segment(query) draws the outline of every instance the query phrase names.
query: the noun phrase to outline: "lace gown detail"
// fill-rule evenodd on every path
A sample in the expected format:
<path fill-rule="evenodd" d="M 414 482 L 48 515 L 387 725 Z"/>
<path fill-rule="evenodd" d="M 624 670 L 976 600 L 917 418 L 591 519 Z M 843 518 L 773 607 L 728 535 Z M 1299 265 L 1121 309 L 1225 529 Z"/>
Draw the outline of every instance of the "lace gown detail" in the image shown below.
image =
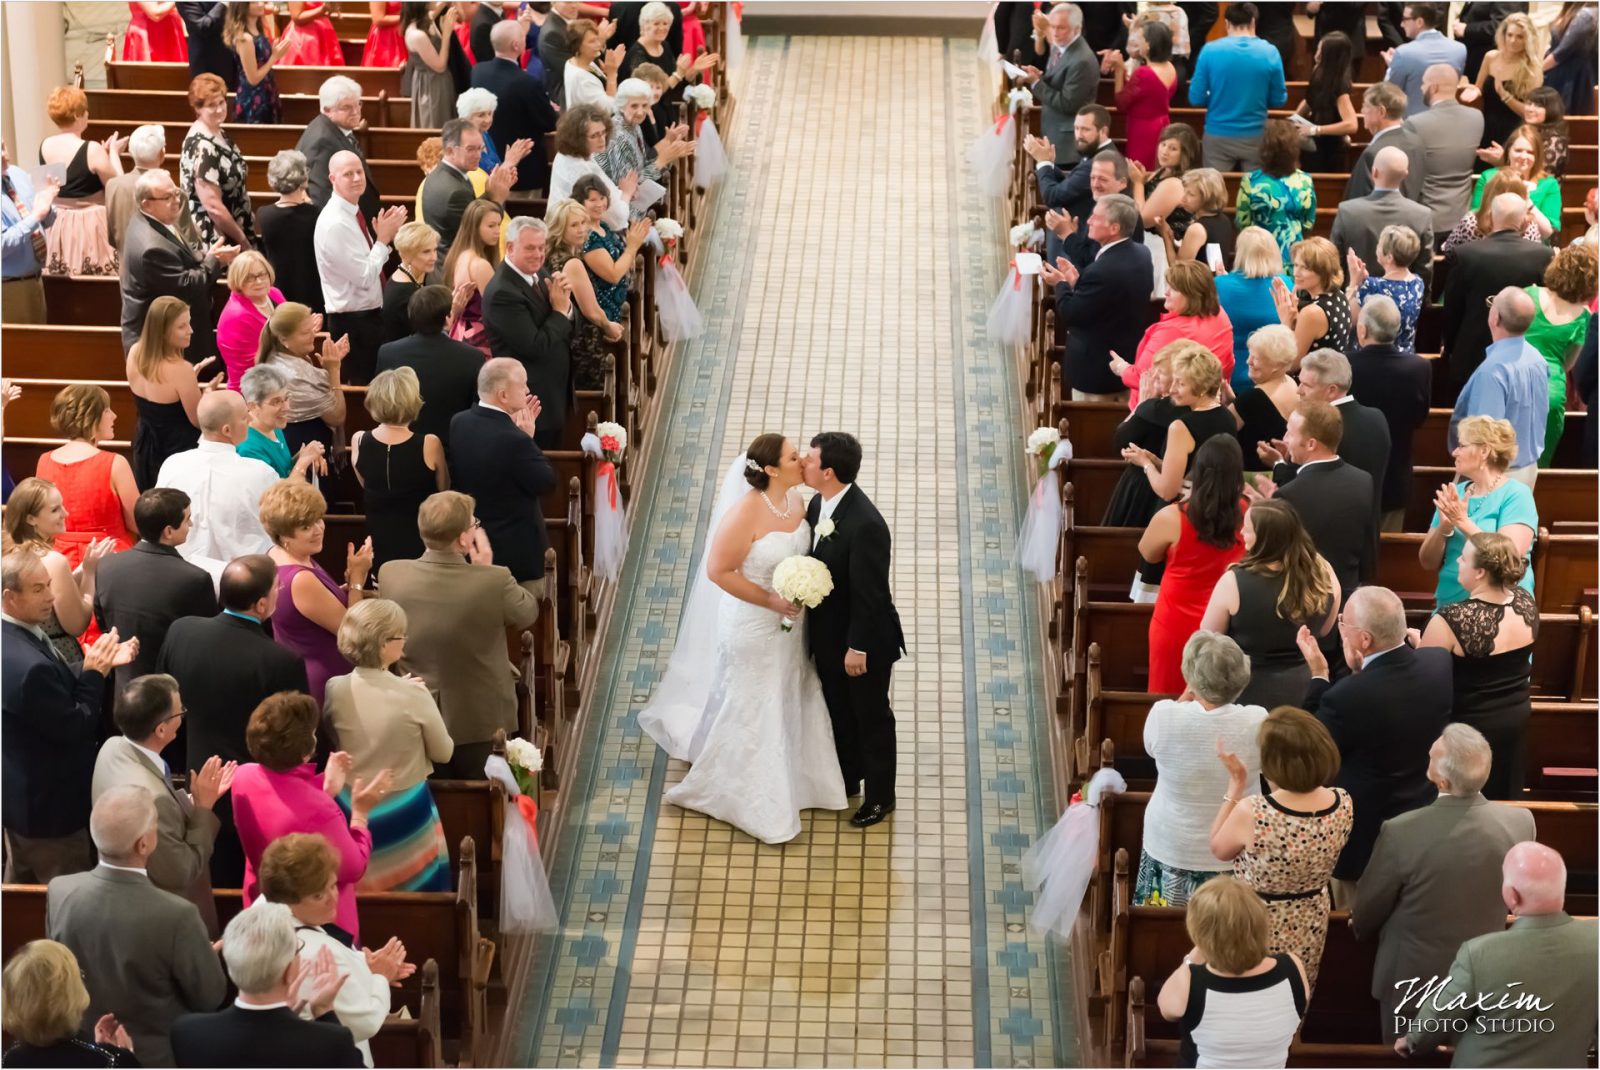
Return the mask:
<path fill-rule="evenodd" d="M 693 765 L 684 780 L 666 793 L 666 801 L 726 822 L 769 844 L 793 839 L 801 832 L 800 811 L 812 808 L 843 809 L 848 805 L 828 714 L 818 679 L 806 651 L 803 623 L 784 633 L 779 616 L 763 607 L 724 596 L 717 619 L 717 653 L 713 687 L 688 749 Z M 773 591 L 772 576 L 779 562 L 809 552 L 811 528 L 803 522 L 794 532 L 773 531 L 753 542 L 740 573 L 764 590 Z M 659 726 L 644 725 L 658 739 Z"/>

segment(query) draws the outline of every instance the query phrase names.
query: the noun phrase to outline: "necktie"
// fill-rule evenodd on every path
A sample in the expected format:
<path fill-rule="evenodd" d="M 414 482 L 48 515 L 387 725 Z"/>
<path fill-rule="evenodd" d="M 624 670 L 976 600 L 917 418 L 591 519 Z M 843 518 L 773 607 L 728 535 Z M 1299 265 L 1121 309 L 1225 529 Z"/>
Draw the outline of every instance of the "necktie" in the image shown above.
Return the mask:
<path fill-rule="evenodd" d="M 32 215 L 31 208 L 20 199 L 11 180 L 8 175 L 3 177 L 3 191 L 5 196 L 12 201 L 23 219 L 27 219 Z M 47 261 L 47 248 L 45 239 L 41 229 L 35 228 L 30 234 L 30 240 L 36 258 L 41 266 Z"/>
<path fill-rule="evenodd" d="M 373 246 L 373 238 L 366 220 L 363 214 L 358 210 L 355 217 L 359 228 L 369 248 Z"/>

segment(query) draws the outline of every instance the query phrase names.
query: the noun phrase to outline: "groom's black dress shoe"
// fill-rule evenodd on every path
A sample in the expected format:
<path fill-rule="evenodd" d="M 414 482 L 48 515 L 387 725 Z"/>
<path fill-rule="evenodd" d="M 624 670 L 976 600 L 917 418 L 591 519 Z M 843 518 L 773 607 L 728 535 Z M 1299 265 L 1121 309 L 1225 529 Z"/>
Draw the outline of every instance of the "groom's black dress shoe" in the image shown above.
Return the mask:
<path fill-rule="evenodd" d="M 874 804 L 864 806 L 851 817 L 850 823 L 857 828 L 867 828 L 884 820 L 895 808 L 894 803 L 886 804 Z"/>

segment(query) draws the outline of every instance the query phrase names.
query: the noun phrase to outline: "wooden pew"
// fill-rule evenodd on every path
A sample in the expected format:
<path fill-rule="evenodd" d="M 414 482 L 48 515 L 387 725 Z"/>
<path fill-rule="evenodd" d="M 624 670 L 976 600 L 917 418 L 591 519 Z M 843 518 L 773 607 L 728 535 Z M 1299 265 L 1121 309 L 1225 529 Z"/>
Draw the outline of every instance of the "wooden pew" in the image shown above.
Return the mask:
<path fill-rule="evenodd" d="M 430 958 L 420 966 L 420 1013 L 414 1018 L 391 1017 L 368 1042 L 376 1068 L 402 1068 L 406 1067 L 435 1068 L 444 1066 L 439 989 L 439 967 L 437 962 Z"/>
<path fill-rule="evenodd" d="M 245 156 L 269 158 L 281 150 L 294 148 L 305 127 L 286 124 L 251 124 L 229 123 L 224 129 Z M 404 127 L 367 126 L 357 130 L 356 136 L 369 159 L 400 160 L 414 159 L 418 145 L 429 136 L 437 136 L 435 132 Z M 114 132 L 127 133 L 128 122 L 95 119 L 91 117 L 84 135 L 85 139 L 100 141 Z M 165 127 L 168 146 L 179 146 L 192 123 L 191 119 L 187 121 L 161 121 L 156 124 Z"/>
<path fill-rule="evenodd" d="M 460 866 L 460 845 L 467 841 L 482 845 L 478 865 L 479 912 L 482 917 L 493 919 L 498 917 L 500 894 L 505 795 L 500 782 L 487 779 L 458 780 L 430 778 L 428 784 L 440 817 L 453 866 Z M 506 740 L 503 732 L 498 732 L 491 752 L 504 756 Z"/>
<path fill-rule="evenodd" d="M 121 321 L 121 300 L 120 281 L 117 276 L 67 276 L 46 274 L 42 277 L 50 323 L 58 325 L 117 326 Z M 212 327 L 229 297 L 225 283 L 219 280 L 212 293 Z"/>
<path fill-rule="evenodd" d="M 185 90 L 157 90 L 120 88 L 86 89 L 89 113 L 94 119 L 140 125 L 153 122 L 170 123 L 193 123 L 195 116 Z M 381 97 L 364 84 L 367 94 L 362 99 L 363 117 L 376 126 L 404 126 L 409 124 L 411 99 L 397 95 Z M 305 127 L 320 114 L 320 104 L 314 87 L 310 93 L 281 93 L 283 124 Z M 274 67 L 274 74 L 280 78 L 287 72 L 303 72 L 309 68 Z M 235 115 L 234 94 L 229 94 L 230 117 Z M 169 142 L 169 156 L 176 157 L 178 146 Z M 364 70 L 353 75 L 361 82 Z"/>
<path fill-rule="evenodd" d="M 1588 606 L 1581 606 L 1575 614 L 1541 614 L 1539 635 L 1535 643 L 1532 670 L 1532 684 L 1534 696 L 1554 701 L 1595 701 L 1600 695 L 1596 683 L 1594 667 L 1600 664 L 1600 642 L 1597 638 L 1594 611 Z"/>
<path fill-rule="evenodd" d="M 376 96 L 382 93 L 392 98 L 401 96 L 401 70 L 388 68 L 289 66 L 274 67 L 273 73 L 281 94 L 315 97 L 322 83 L 332 76 L 340 75 L 353 78 L 362 86 L 363 93 Z M 108 56 L 105 66 L 106 85 L 112 89 L 155 91 L 186 93 L 191 80 L 187 65 L 179 63 L 132 62 Z"/>

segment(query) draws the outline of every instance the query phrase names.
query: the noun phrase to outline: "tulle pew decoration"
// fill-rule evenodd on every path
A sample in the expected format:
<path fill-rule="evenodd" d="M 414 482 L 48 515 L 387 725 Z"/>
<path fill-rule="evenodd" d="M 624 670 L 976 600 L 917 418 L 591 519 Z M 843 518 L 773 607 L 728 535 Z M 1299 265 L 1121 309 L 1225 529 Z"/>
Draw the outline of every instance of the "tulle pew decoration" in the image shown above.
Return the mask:
<path fill-rule="evenodd" d="M 1017 558 L 1023 569 L 1041 584 L 1052 582 L 1057 572 L 1056 556 L 1062 529 L 1063 513 L 1058 468 L 1072 457 L 1072 444 L 1053 427 L 1039 427 L 1027 439 L 1026 453 L 1036 464 L 1036 479 L 1018 541 Z"/>
<path fill-rule="evenodd" d="M 507 740 L 506 756 L 493 754 L 486 760 L 485 775 L 505 787 L 508 799 L 501 847 L 501 901 L 499 929 L 509 933 L 541 933 L 558 931 L 560 925 L 559 914 L 554 903 L 537 841 L 537 777 L 542 764 L 542 755 L 535 745 L 523 739 Z"/>
<path fill-rule="evenodd" d="M 580 442 L 583 453 L 600 458 L 595 475 L 594 502 L 595 529 L 594 544 L 594 573 L 608 582 L 614 583 L 619 579 L 626 552 L 628 539 L 625 505 L 619 492 L 617 466 L 622 461 L 627 444 L 627 433 L 621 425 L 610 422 L 600 422 L 594 433 L 586 433 Z"/>
<path fill-rule="evenodd" d="M 967 149 L 966 157 L 973 170 L 980 190 L 989 198 L 1002 197 L 1007 193 L 1011 178 L 1011 169 L 1015 159 L 1021 108 L 1034 101 L 1028 89 L 1018 88 L 1010 91 L 1007 97 L 1008 107 Z"/>
<path fill-rule="evenodd" d="M 1039 932 L 1050 933 L 1063 940 L 1070 938 L 1085 893 L 1094 873 L 1099 843 L 1099 805 L 1104 792 L 1119 794 L 1126 791 L 1126 781 L 1115 769 L 1106 768 L 1096 772 L 1081 792 L 1081 800 L 1076 794 L 1058 822 L 1026 852 L 1021 861 L 1021 874 L 1024 886 L 1038 894 L 1028 920 L 1030 927 Z"/>
<path fill-rule="evenodd" d="M 986 325 L 987 336 L 991 342 L 1006 345 L 1020 345 L 1029 340 L 1032 331 L 1035 278 L 1039 273 L 1040 257 L 1032 250 L 1043 243 L 1043 231 L 1029 222 L 1012 227 L 1010 234 L 1011 244 L 1019 250 L 1011 262 L 1008 272 L 989 310 Z"/>
<path fill-rule="evenodd" d="M 704 330 L 704 321 L 673 258 L 673 252 L 683 233 L 681 224 L 669 217 L 656 220 L 653 233 L 655 238 L 652 243 L 660 252 L 654 296 L 661 333 L 667 342 L 687 341 L 699 336 Z"/>

